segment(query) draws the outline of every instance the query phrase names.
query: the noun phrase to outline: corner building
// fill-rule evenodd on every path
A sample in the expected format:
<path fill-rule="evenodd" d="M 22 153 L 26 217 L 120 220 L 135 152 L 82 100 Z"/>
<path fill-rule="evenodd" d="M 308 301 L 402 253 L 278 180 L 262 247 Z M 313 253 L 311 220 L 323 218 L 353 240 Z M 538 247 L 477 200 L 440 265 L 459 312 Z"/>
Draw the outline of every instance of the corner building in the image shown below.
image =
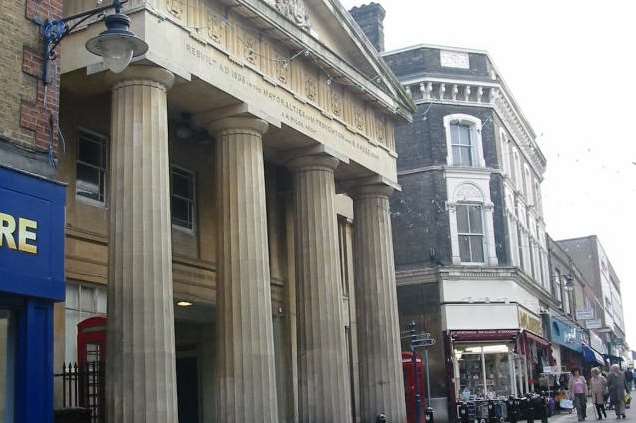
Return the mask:
<path fill-rule="evenodd" d="M 537 389 L 540 372 L 553 361 L 542 315 L 555 304 L 551 291 L 540 187 L 546 164 L 532 129 L 488 54 L 484 51 L 427 45 L 417 46 L 381 53 L 418 105 L 412 123 L 401 125 L 396 132 L 398 151 L 398 178 L 404 190 L 392 198 L 399 308 L 402 325 L 414 320 L 421 329 L 432 333 L 438 342 L 430 351 L 431 380 L 441 381 L 431 386 L 433 407 L 440 412 L 440 419 L 454 418 L 456 401 L 466 398 L 491 398 L 522 394 Z"/>
<path fill-rule="evenodd" d="M 383 412 L 399 423 L 405 420 L 389 197 L 397 185 L 394 123 L 408 120 L 415 106 L 339 2 L 239 0 L 131 0 L 125 5 L 133 31 L 150 45 L 147 53 L 121 74 L 108 73 L 83 44 L 104 29 L 100 21 L 87 22 L 62 41 L 61 122 L 67 148 L 60 167 L 68 186 L 66 245 L 67 302 L 57 308 L 57 366 L 86 354 L 76 342 L 78 324 L 96 316 L 107 319 L 106 343 L 93 348 L 92 360 L 106 361 L 106 421 L 114 423 L 143 422 L 368 422 Z M 64 11 L 67 17 L 95 6 L 92 0 L 67 0 Z"/>

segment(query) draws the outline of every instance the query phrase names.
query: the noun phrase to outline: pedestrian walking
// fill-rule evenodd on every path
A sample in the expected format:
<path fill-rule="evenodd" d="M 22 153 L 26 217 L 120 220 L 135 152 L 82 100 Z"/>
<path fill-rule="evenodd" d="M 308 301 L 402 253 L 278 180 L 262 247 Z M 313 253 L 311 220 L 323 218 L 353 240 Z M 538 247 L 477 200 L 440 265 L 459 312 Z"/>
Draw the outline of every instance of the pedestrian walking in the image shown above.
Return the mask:
<path fill-rule="evenodd" d="M 625 370 L 624 374 L 626 383 L 626 387 L 628 392 L 632 390 L 633 381 L 634 379 L 633 368 L 629 368 Z"/>
<path fill-rule="evenodd" d="M 606 397 L 605 394 L 607 390 L 607 382 L 606 378 L 602 375 L 599 368 L 594 368 L 591 370 L 590 391 L 591 389 L 592 400 L 595 406 L 598 420 L 602 420 L 603 418 L 607 418 L 607 414 L 605 408 Z"/>
<path fill-rule="evenodd" d="M 578 422 L 586 420 L 586 410 L 587 404 L 586 404 L 588 392 L 587 381 L 581 374 L 579 369 L 573 369 L 573 376 L 570 381 L 569 388 L 569 395 L 571 400 L 573 400 L 577 412 Z"/>
<path fill-rule="evenodd" d="M 613 404 L 616 413 L 617 419 L 626 418 L 625 413 L 625 405 L 626 383 L 624 373 L 620 370 L 619 365 L 615 364 L 611 366 L 610 374 L 607 379 L 610 398 Z"/>

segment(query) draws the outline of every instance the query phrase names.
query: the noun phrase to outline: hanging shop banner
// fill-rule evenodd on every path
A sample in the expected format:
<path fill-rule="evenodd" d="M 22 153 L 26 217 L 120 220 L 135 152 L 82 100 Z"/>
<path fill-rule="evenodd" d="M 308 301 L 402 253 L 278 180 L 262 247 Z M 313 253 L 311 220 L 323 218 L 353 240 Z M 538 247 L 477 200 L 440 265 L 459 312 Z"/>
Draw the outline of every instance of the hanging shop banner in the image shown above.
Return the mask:
<path fill-rule="evenodd" d="M 578 309 L 580 310 L 576 310 L 576 319 L 580 321 L 583 320 L 589 320 L 594 319 L 594 313 L 593 309 Z"/>
<path fill-rule="evenodd" d="M 574 351 L 581 353 L 582 351 L 582 344 L 586 341 L 586 337 L 582 330 L 573 324 L 565 322 L 559 319 L 551 318 L 550 321 L 550 333 L 552 342 L 566 347 Z"/>
<path fill-rule="evenodd" d="M 57 183 L 6 168 L 0 167 L 0 276 L 0 294 L 4 293 L 59 301 L 64 300 L 65 293 L 64 276 L 64 261 L 65 187 Z"/>

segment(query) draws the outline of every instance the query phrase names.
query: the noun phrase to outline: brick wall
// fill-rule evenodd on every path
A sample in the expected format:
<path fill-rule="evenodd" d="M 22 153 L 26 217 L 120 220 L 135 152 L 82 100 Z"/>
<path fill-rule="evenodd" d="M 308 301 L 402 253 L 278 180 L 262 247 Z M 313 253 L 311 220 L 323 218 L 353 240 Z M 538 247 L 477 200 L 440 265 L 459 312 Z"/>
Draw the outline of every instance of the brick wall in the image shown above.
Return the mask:
<path fill-rule="evenodd" d="M 59 74 L 56 70 L 57 63 L 51 67 L 51 83 L 46 87 L 41 80 L 43 61 L 43 50 L 38 22 L 43 22 L 47 19 L 59 19 L 62 15 L 63 0 L 11 0 L 3 3 L 3 11 L 0 17 L 0 43 L 4 46 L 0 50 L 0 129 L 0 137 L 3 141 L 20 146 L 22 151 L 34 152 L 47 152 L 51 140 L 55 147 L 58 142 L 57 129 L 59 98 Z M 0 164 L 14 164 L 6 163 L 8 155 L 0 159 Z M 51 132 L 51 121 L 54 127 Z"/>

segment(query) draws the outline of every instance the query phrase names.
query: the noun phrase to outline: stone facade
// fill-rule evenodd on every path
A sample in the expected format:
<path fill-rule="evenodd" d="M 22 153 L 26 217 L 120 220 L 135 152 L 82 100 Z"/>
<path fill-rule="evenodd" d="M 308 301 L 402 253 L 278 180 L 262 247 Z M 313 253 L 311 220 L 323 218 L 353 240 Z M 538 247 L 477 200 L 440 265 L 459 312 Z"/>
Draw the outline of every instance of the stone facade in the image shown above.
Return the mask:
<path fill-rule="evenodd" d="M 56 308 L 56 367 L 78 358 L 75 324 L 93 315 L 107 317 L 106 406 L 113 422 L 166 421 L 279 422 L 366 421 L 386 412 L 395 422 L 405 422 L 389 197 L 397 182 L 394 126 L 409 119 L 415 105 L 339 3 L 251 1 L 229 9 L 223 1 L 129 1 L 125 7 L 133 31 L 150 45 L 148 53 L 117 77 L 106 72 L 98 59 L 85 51 L 85 41 L 104 30 L 100 19 L 90 19 L 62 41 L 61 126 L 67 145 L 55 174 L 68 185 L 66 236 L 67 303 Z M 68 0 L 63 14 L 70 15 L 95 7 L 89 0 Z M 385 348 L 368 357 L 360 357 L 359 346 L 368 349 L 369 342 L 382 342 Z M 355 301 L 368 287 L 378 294 L 379 308 L 368 298 Z M 362 214 L 361 227 L 356 227 L 355 210 Z M 381 374 L 371 371 L 381 361 Z M 378 76 L 370 81 L 371 68 Z"/>

